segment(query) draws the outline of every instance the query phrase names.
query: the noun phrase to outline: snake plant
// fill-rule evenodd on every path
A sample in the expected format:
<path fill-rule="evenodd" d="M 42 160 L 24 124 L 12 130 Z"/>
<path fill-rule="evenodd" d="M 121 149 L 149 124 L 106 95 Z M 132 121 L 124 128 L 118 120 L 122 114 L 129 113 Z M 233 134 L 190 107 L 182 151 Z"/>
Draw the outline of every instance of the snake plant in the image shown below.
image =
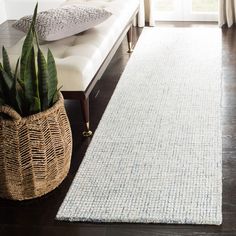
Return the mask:
<path fill-rule="evenodd" d="M 48 48 L 47 59 L 46 59 L 39 46 L 37 35 L 35 29 L 35 22 L 36 22 L 38 3 L 35 8 L 30 27 L 23 44 L 21 55 L 16 64 L 15 70 L 13 72 L 10 65 L 9 57 L 5 48 L 2 48 L 2 64 L 0 61 L 0 106 L 7 105 L 11 107 L 23 117 L 37 113 L 45 110 L 52 106 L 58 100 L 57 79 L 57 73 L 54 59 L 50 50 Z"/>

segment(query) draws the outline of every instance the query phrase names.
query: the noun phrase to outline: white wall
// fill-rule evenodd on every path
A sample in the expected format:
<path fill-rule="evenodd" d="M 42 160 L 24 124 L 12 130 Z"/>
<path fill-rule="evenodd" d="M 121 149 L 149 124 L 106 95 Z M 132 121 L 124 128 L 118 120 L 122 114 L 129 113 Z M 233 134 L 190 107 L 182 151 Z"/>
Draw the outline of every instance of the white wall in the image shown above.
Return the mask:
<path fill-rule="evenodd" d="M 38 10 L 41 11 L 48 9 L 57 7 L 63 2 L 65 2 L 65 0 L 0 0 L 1 1 L 5 1 L 5 5 L 7 14 L 7 19 L 10 20 L 14 19 L 18 19 L 26 15 L 30 15 L 34 13 L 33 12 L 36 2 L 38 2 L 39 5 Z"/>
<path fill-rule="evenodd" d="M 0 24 L 7 20 L 7 16 L 5 7 L 5 3 L 4 0 L 0 0 Z"/>

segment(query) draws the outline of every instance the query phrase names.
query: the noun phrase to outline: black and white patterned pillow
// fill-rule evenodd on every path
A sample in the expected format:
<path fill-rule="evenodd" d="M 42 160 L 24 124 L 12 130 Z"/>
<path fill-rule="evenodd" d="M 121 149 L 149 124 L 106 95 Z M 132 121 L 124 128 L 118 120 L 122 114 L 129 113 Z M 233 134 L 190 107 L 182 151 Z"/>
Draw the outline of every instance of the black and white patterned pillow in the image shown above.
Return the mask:
<path fill-rule="evenodd" d="M 103 9 L 84 5 L 75 4 L 71 5 L 65 6 L 58 8 L 52 9 L 38 13 L 35 28 L 37 32 L 39 39 L 49 41 L 58 40 L 82 32 L 99 24 L 106 20 L 106 19 L 112 15 L 111 13 Z M 32 16 L 25 16 L 13 24 L 13 27 L 24 32 L 28 31 L 30 24 L 32 20 Z"/>

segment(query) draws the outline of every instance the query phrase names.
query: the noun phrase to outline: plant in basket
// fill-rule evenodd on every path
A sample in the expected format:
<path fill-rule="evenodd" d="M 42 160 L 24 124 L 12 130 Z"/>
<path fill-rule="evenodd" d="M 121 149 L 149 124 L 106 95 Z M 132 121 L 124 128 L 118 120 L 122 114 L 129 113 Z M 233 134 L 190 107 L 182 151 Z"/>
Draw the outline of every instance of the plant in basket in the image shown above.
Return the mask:
<path fill-rule="evenodd" d="M 3 46 L 2 51 L 2 64 L 0 61 L 0 197 L 19 200 L 29 199 L 37 197 L 49 192 L 58 186 L 66 176 L 69 169 L 72 150 L 72 139 L 70 125 L 65 111 L 63 98 L 57 87 L 57 74 L 55 62 L 51 52 L 49 49 L 46 58 L 40 48 L 35 29 L 35 25 L 37 14 L 37 5 L 36 5 L 31 25 L 23 43 L 21 55 L 17 62 L 14 70 L 12 70 L 7 52 Z"/>

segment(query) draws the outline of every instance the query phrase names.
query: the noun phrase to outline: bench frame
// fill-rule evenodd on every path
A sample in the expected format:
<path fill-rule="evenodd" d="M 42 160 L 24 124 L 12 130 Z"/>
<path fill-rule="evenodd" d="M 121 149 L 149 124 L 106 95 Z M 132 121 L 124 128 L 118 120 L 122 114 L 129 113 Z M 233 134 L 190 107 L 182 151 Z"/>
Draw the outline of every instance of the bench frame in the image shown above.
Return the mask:
<path fill-rule="evenodd" d="M 135 13 L 133 15 L 119 37 L 107 56 L 103 62 L 95 75 L 88 86 L 85 91 L 62 91 L 62 93 L 65 99 L 81 100 L 80 101 L 83 118 L 84 125 L 84 129 L 83 136 L 88 137 L 92 135 L 92 130 L 91 132 L 90 127 L 89 123 L 90 121 L 89 112 L 89 96 L 94 87 L 97 82 L 102 76 L 109 64 L 120 45 L 124 38 L 127 36 L 128 44 L 128 53 L 131 53 L 133 50 L 133 41 L 132 37 L 133 33 L 133 21 L 136 17 L 139 9 L 136 9 Z"/>

